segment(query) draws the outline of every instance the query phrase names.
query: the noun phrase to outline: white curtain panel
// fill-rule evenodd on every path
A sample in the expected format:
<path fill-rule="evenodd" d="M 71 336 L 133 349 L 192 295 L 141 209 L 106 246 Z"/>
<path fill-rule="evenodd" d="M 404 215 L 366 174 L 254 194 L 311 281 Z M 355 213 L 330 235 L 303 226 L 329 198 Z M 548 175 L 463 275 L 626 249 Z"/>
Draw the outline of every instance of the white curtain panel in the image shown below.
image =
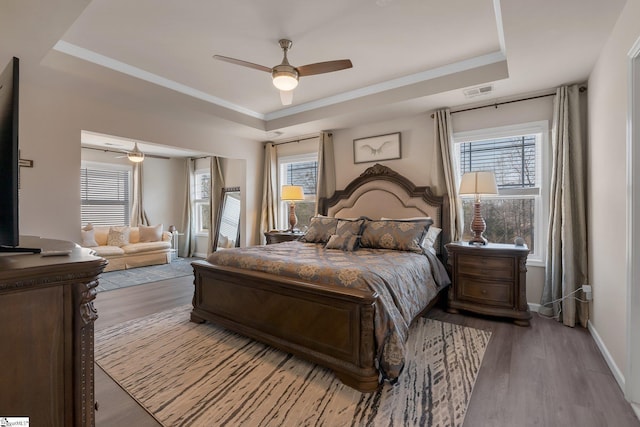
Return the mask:
<path fill-rule="evenodd" d="M 186 184 L 183 217 L 181 223 L 181 227 L 178 231 L 184 234 L 179 241 L 178 255 L 181 257 L 192 257 L 195 249 L 195 242 L 192 241 L 194 235 L 192 228 L 194 223 L 192 219 L 193 214 L 192 209 L 192 192 L 195 168 L 195 159 L 189 158 L 185 160 L 185 180 Z"/>
<path fill-rule="evenodd" d="M 552 175 L 550 189 L 550 210 L 545 281 L 541 303 L 540 314 L 556 317 L 566 325 L 573 327 L 578 322 L 586 328 L 588 317 L 588 304 L 575 301 L 574 296 L 580 296 L 575 291 L 588 282 L 586 210 L 585 196 L 586 186 L 586 133 L 581 122 L 580 91 L 577 85 L 558 87 L 554 101 L 553 131 L 552 138 Z"/>
<path fill-rule="evenodd" d="M 455 159 L 453 155 L 453 146 L 451 114 L 449 109 L 442 109 L 434 112 L 434 150 L 432 158 L 432 184 L 436 193 L 440 195 L 446 192 L 449 200 L 449 212 L 451 228 L 448 232 L 453 241 L 461 240 L 463 229 L 463 217 L 462 204 L 458 196 L 458 184 L 456 176 L 456 168 Z"/>
<path fill-rule="evenodd" d="M 319 210 L 318 200 L 322 197 L 328 198 L 332 196 L 336 188 L 335 166 L 333 142 L 331 133 L 327 132 L 322 132 L 319 137 L 318 158 L 317 188 L 316 191 L 316 214 L 321 213 L 317 211 Z"/>
<path fill-rule="evenodd" d="M 224 175 L 220 158 L 216 156 L 212 156 L 210 159 L 210 203 L 210 224 L 208 236 L 207 255 L 211 254 L 217 248 L 213 248 L 214 237 L 218 232 L 218 228 L 220 212 L 219 213 L 220 208 L 222 191 L 225 185 L 224 180 Z"/>
<path fill-rule="evenodd" d="M 278 205 L 277 170 L 277 157 L 276 146 L 272 143 L 267 143 L 265 147 L 263 191 L 262 207 L 261 212 L 261 231 L 266 232 L 277 228 L 277 209 Z M 265 243 L 264 234 L 261 238 L 263 243 Z"/>
<path fill-rule="evenodd" d="M 143 162 L 138 163 L 134 163 L 133 172 L 133 199 L 132 204 L 130 225 L 133 227 L 137 227 L 141 225 L 151 225 L 143 206 Z"/>

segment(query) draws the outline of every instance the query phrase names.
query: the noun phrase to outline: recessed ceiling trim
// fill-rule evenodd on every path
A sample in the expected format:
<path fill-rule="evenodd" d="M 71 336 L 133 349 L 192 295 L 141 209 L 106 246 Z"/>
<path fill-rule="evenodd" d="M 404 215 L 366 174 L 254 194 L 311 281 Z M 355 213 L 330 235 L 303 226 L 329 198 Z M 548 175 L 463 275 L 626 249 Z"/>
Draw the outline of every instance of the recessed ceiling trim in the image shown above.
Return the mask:
<path fill-rule="evenodd" d="M 64 53 L 131 76 L 208 102 L 266 122 L 329 106 L 421 82 L 491 64 L 497 63 L 506 60 L 504 54 L 498 51 L 421 72 L 398 78 L 309 102 L 265 114 L 258 113 L 195 89 L 92 51 L 61 40 L 54 45 L 54 50 Z"/>
<path fill-rule="evenodd" d="M 507 60 L 502 52 L 494 52 L 488 54 L 461 61 L 421 72 L 376 84 L 317 100 L 276 111 L 265 115 L 266 122 L 277 119 L 324 107 L 352 100 L 366 96 L 434 79 L 440 77 L 500 62 Z"/>
<path fill-rule="evenodd" d="M 264 120 L 265 116 L 262 114 L 232 103 L 220 98 L 211 95 L 188 86 L 146 71 L 92 51 L 61 40 L 54 45 L 54 50 L 88 61 L 151 83 L 174 90 L 181 93 L 221 106 L 248 116 Z"/>

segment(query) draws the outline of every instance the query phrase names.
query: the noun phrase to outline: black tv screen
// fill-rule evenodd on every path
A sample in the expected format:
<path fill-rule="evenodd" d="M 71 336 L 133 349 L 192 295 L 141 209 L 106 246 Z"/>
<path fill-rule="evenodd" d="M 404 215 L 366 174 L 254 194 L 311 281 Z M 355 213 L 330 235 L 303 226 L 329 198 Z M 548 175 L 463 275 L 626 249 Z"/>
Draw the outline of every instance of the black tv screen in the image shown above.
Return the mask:
<path fill-rule="evenodd" d="M 18 170 L 19 166 L 18 139 L 18 116 L 19 60 L 15 56 L 0 75 L 0 246 L 12 247 L 19 246 L 18 211 Z"/>

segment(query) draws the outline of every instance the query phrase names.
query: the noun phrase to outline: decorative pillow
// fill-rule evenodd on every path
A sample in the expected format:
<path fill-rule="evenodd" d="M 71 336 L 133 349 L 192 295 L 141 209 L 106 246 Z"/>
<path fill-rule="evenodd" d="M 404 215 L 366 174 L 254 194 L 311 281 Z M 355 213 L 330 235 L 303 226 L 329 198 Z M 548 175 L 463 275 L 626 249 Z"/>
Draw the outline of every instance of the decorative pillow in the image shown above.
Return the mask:
<path fill-rule="evenodd" d="M 431 225 L 428 230 L 421 244 L 424 249 L 436 254 L 436 250 L 434 246 L 437 238 L 440 233 L 441 233 L 442 229 Z"/>
<path fill-rule="evenodd" d="M 326 243 L 329 239 L 331 235 L 336 234 L 336 228 L 338 223 L 338 219 L 334 218 L 316 216 L 311 218 L 309 227 L 304 235 L 300 240 L 304 242 L 315 243 Z"/>
<path fill-rule="evenodd" d="M 82 241 L 81 246 L 86 247 L 95 247 L 99 246 L 95 239 L 95 231 L 92 227 L 91 229 L 84 229 L 81 231 L 82 235 Z"/>
<path fill-rule="evenodd" d="M 331 235 L 325 247 L 327 249 L 337 249 L 345 251 L 354 251 L 357 249 L 360 236 L 347 233 L 343 235 L 336 235 L 338 234 Z"/>
<path fill-rule="evenodd" d="M 129 227 L 123 226 L 125 227 L 110 227 L 107 238 L 107 246 L 116 246 L 121 247 L 129 244 L 129 237 L 130 231 Z"/>
<path fill-rule="evenodd" d="M 339 219 L 336 226 L 336 230 L 335 234 L 339 236 L 356 235 L 358 236 L 361 235 L 361 230 L 363 223 L 364 225 L 364 220 L 362 219 L 353 220 Z"/>
<path fill-rule="evenodd" d="M 162 237 L 163 229 L 163 224 L 159 224 L 154 226 L 149 226 L 139 225 L 139 242 L 154 242 L 161 241 Z"/>
<path fill-rule="evenodd" d="M 432 221 L 425 220 L 421 221 L 408 221 L 382 220 L 380 221 L 366 221 L 360 242 L 362 247 L 408 251 L 423 253 L 423 249 L 420 245 Z"/>

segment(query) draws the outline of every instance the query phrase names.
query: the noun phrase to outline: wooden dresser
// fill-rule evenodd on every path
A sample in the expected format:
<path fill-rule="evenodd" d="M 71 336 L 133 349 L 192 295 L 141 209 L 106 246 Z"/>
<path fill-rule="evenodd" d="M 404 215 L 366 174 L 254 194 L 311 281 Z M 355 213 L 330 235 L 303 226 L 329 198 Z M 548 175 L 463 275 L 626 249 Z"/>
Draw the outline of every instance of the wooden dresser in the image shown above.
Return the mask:
<path fill-rule="evenodd" d="M 448 299 L 448 311 L 454 313 L 461 309 L 487 315 L 511 318 L 520 326 L 528 326 L 531 317 L 526 300 L 526 262 L 529 251 L 526 246 L 522 247 L 506 244 L 490 244 L 483 246 L 475 246 L 464 243 L 450 243 L 445 246 L 449 254 L 448 261 L 451 273 L 452 281 Z"/>
<path fill-rule="evenodd" d="M 300 232 L 276 231 L 270 231 L 264 233 L 266 240 L 266 244 L 271 244 L 284 242 L 296 240 L 303 236 L 305 233 Z"/>
<path fill-rule="evenodd" d="M 94 322 L 97 317 L 93 304 L 96 294 L 97 278 L 107 264 L 103 258 L 92 255 L 90 250 L 65 241 L 21 237 L 22 246 L 54 250 L 67 249 L 71 251 L 70 255 L 46 257 L 39 254 L 0 254 L 0 341 L 2 348 L 0 355 L 0 416 L 28 417 L 31 426 L 94 426 Z"/>

